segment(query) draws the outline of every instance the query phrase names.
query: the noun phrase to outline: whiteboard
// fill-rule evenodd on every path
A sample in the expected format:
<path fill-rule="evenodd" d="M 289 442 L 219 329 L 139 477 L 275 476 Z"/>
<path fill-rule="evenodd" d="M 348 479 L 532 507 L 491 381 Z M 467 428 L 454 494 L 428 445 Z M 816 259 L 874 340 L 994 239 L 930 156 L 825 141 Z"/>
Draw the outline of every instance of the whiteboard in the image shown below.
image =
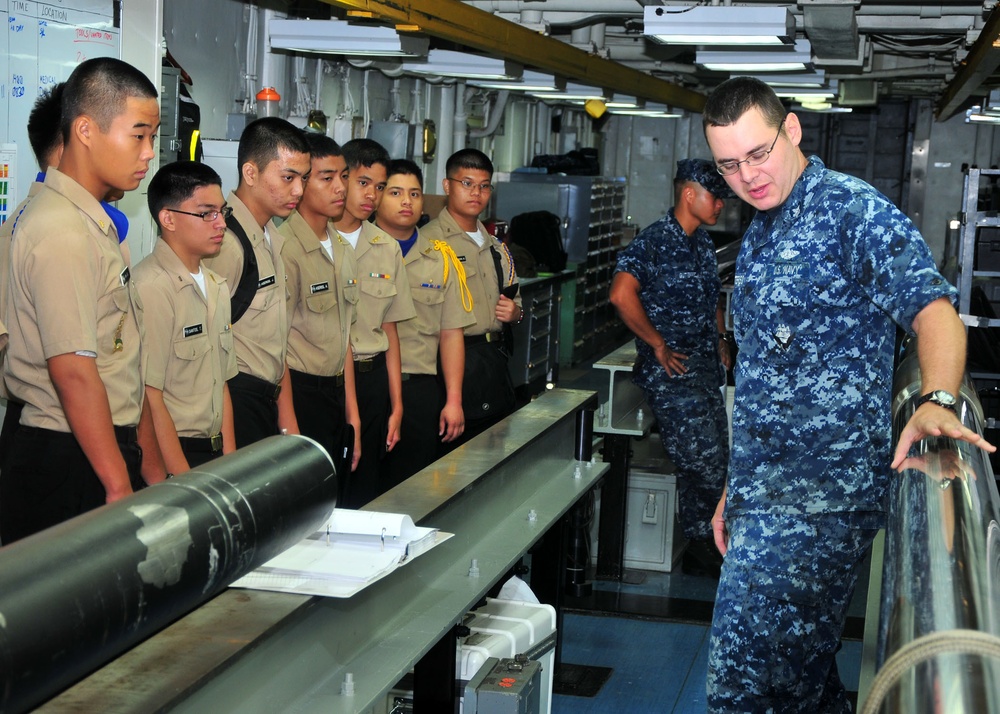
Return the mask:
<path fill-rule="evenodd" d="M 0 8 L 7 19 L 5 31 L 0 36 L 0 144 L 0 224 L 6 219 L 26 193 L 38 170 L 27 136 L 26 125 L 31 108 L 41 92 L 66 79 L 79 63 L 92 57 L 120 57 L 120 32 L 115 0 L 0 0 Z"/>

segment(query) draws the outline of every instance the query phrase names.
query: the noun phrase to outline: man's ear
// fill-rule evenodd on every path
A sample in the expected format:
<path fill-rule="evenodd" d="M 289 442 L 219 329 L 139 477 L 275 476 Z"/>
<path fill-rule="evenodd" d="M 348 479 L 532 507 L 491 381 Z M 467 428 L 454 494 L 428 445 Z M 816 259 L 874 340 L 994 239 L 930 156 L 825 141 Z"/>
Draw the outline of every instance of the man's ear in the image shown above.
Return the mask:
<path fill-rule="evenodd" d="M 158 214 L 158 220 L 161 228 L 161 232 L 165 233 L 176 231 L 175 215 L 166 208 L 161 208 Z"/>
<path fill-rule="evenodd" d="M 251 161 L 246 161 L 241 168 L 241 181 L 248 186 L 254 186 L 256 183 L 259 176 L 259 170 L 256 164 Z"/>
<path fill-rule="evenodd" d="M 71 136 L 74 137 L 84 145 L 89 147 L 95 133 L 99 132 L 99 128 L 95 120 L 87 115 L 80 115 L 74 119 L 71 125 Z"/>
<path fill-rule="evenodd" d="M 799 146 L 802 136 L 802 129 L 800 121 L 798 117 L 795 113 L 790 112 L 786 115 L 784 127 L 789 139 L 793 146 Z"/>

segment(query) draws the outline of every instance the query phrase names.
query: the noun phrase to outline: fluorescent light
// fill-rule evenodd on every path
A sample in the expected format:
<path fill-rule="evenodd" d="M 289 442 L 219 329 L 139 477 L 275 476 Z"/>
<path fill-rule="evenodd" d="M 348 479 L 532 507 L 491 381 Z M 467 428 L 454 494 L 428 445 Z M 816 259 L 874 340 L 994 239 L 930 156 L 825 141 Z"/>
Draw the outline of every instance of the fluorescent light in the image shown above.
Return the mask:
<path fill-rule="evenodd" d="M 695 63 L 709 70 L 728 72 L 788 72 L 812 68 L 811 46 L 808 40 L 796 40 L 793 46 L 772 48 L 765 50 L 696 50 Z"/>
<path fill-rule="evenodd" d="M 535 93 L 529 92 L 531 95 L 543 100 L 578 100 L 599 99 L 603 100 L 605 96 L 604 90 L 590 86 L 573 83 L 567 83 L 564 90 L 556 92 Z"/>
<path fill-rule="evenodd" d="M 728 6 L 645 6 L 644 11 L 644 34 L 663 44 L 726 45 L 781 45 L 790 44 L 794 41 L 796 24 L 793 15 L 786 7 L 748 7 Z"/>
<path fill-rule="evenodd" d="M 535 92 L 554 92 L 565 87 L 565 82 L 557 79 L 554 75 L 530 70 L 525 70 L 520 81 L 488 80 L 473 80 L 468 83 L 482 88 L 493 89 L 504 89 L 516 91 Z"/>
<path fill-rule="evenodd" d="M 984 113 L 980 105 L 972 105 L 966 112 L 966 123 L 974 122 L 977 123 L 1000 124 L 1000 116 L 986 113 Z"/>
<path fill-rule="evenodd" d="M 637 116 L 661 118 L 679 118 L 683 116 L 683 112 L 677 111 L 666 105 L 647 102 L 642 108 L 628 109 L 615 109 L 611 111 L 614 115 Z"/>
<path fill-rule="evenodd" d="M 635 97 L 614 93 L 612 97 L 606 103 L 607 108 L 612 109 L 621 109 L 640 108 L 640 101 Z"/>
<path fill-rule="evenodd" d="M 394 29 L 375 25 L 357 25 L 338 20 L 301 20 L 273 19 L 268 24 L 271 49 L 315 53 L 372 56 L 422 56 L 428 53 L 429 40 L 425 37 L 397 33 Z"/>
<path fill-rule="evenodd" d="M 483 79 L 512 80 L 522 77 L 523 67 L 515 62 L 484 56 L 448 50 L 433 49 L 429 52 L 426 61 L 403 62 L 402 69 L 406 72 L 418 74 Z"/>
<path fill-rule="evenodd" d="M 760 76 L 759 79 L 772 87 L 821 87 L 826 85 L 826 81 L 825 70 L 819 69 L 810 72 L 806 72 L 783 74 L 774 74 L 770 73 Z"/>
<path fill-rule="evenodd" d="M 828 98 L 832 99 L 838 95 L 838 80 L 831 80 L 829 87 L 810 87 L 788 88 L 774 88 L 775 95 L 781 98 L 792 98 L 802 103 L 806 103 L 819 100 L 821 98 Z"/>

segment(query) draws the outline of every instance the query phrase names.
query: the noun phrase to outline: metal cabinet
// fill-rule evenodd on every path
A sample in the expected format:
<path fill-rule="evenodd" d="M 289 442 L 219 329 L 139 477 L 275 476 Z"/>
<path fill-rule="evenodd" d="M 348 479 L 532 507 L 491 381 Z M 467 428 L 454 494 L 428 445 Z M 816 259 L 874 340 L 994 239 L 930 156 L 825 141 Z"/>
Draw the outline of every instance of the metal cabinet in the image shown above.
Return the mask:
<path fill-rule="evenodd" d="M 574 279 L 573 271 L 564 271 L 556 275 L 533 278 L 521 278 L 520 291 L 525 316 L 521 323 L 513 326 L 514 334 L 514 352 L 509 362 L 509 369 L 514 386 L 541 387 L 546 382 L 556 380 L 559 357 L 560 325 L 560 307 L 563 284 Z"/>
<path fill-rule="evenodd" d="M 623 334 L 623 328 L 609 300 L 608 292 L 624 227 L 625 179 L 621 177 L 593 177 L 522 173 L 513 173 L 498 179 L 496 195 L 496 216 L 509 221 L 515 216 L 524 212 L 546 210 L 559 216 L 564 249 L 568 256 L 567 268 L 576 274 L 575 289 L 563 291 L 559 362 L 563 365 L 577 364 L 605 349 Z"/>

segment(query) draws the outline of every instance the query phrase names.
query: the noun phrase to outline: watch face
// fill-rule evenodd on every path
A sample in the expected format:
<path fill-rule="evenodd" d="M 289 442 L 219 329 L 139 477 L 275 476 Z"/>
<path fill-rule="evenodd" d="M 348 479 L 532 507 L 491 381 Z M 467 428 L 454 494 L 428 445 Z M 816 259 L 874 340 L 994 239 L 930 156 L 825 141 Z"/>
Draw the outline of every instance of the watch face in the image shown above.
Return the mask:
<path fill-rule="evenodd" d="M 937 390 L 931 393 L 931 400 L 939 404 L 952 406 L 956 404 L 956 398 L 951 394 L 943 390 Z"/>

